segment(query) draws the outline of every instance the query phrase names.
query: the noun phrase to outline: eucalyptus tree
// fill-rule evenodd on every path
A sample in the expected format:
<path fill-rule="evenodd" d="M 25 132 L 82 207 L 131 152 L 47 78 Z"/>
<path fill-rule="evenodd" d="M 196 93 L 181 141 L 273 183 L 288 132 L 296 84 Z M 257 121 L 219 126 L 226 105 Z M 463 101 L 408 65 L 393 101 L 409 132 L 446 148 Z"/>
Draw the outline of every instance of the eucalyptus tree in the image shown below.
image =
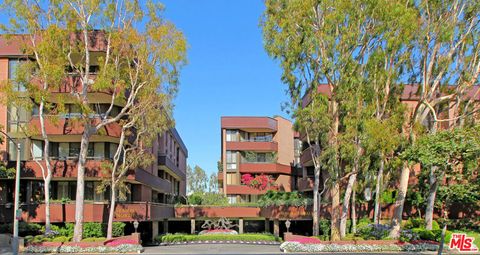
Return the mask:
<path fill-rule="evenodd" d="M 478 82 L 478 76 L 480 72 L 480 61 L 478 57 L 480 52 L 479 37 L 480 28 L 479 24 L 480 4 L 475 1 L 462 0 L 432 1 L 423 0 L 411 2 L 411 7 L 415 9 L 417 14 L 417 32 L 412 44 L 412 52 L 410 60 L 409 71 L 405 78 L 409 81 L 419 85 L 416 94 L 418 102 L 409 117 L 408 124 L 405 128 L 411 145 L 415 144 L 417 124 L 427 124 L 426 128 L 430 132 L 435 133 L 440 123 L 446 123 L 452 127 L 464 123 L 465 118 L 471 115 L 474 111 L 472 107 L 473 101 L 471 96 L 478 96 L 478 91 L 471 95 L 467 94 L 473 90 L 473 86 Z M 400 176 L 400 185 L 395 205 L 395 209 L 390 236 L 395 238 L 399 236 L 403 210 L 408 184 L 410 169 L 405 163 Z M 433 215 L 434 189 L 431 189 L 426 212 L 426 228 L 431 230 Z M 438 113 L 452 109 L 455 115 L 446 118 L 440 117 Z M 431 186 L 435 185 L 435 177 L 436 167 L 429 169 Z"/>
<path fill-rule="evenodd" d="M 343 132 L 342 109 L 351 102 L 350 98 L 348 93 L 360 83 L 364 83 L 367 76 L 375 77 L 377 70 L 368 66 L 370 57 L 375 54 L 375 49 L 382 46 L 387 47 L 384 56 L 386 69 L 393 73 L 397 71 L 389 66 L 408 51 L 400 49 L 391 50 L 394 40 L 400 35 L 391 30 L 385 29 L 396 22 L 403 26 L 410 25 L 404 10 L 405 3 L 400 1 L 366 1 L 354 2 L 346 0 L 334 1 L 319 1 L 315 0 L 299 1 L 290 1 L 268 0 L 266 6 L 262 26 L 264 35 L 265 47 L 270 56 L 280 61 L 283 70 L 282 81 L 288 85 L 288 91 L 292 100 L 292 107 L 295 108 L 302 104 L 302 95 L 316 90 L 319 85 L 325 82 L 326 89 L 322 92 L 328 95 L 329 103 L 325 114 L 329 119 L 329 126 L 326 139 L 327 143 L 322 149 L 323 160 L 322 165 L 328 172 L 330 180 L 330 194 L 332 210 L 332 240 L 338 240 L 340 236 L 340 181 L 344 172 L 341 165 L 339 134 Z M 390 85 L 395 84 L 397 75 L 390 75 Z M 377 89 L 383 91 L 384 86 Z"/>
<path fill-rule="evenodd" d="M 322 148 L 326 146 L 328 129 L 330 125 L 330 119 L 327 115 L 328 105 L 328 98 L 324 95 L 312 91 L 308 96 L 309 97 L 308 101 L 305 105 L 299 106 L 295 109 L 294 115 L 295 121 L 294 126 L 296 130 L 304 134 L 305 134 L 309 147 L 309 151 L 314 168 L 313 202 L 313 211 L 312 215 L 313 221 L 313 235 L 319 235 L 319 224 L 321 197 L 326 188 L 327 178 L 323 184 L 323 191 L 319 194 L 321 169 L 324 159 L 322 153 Z"/>
<path fill-rule="evenodd" d="M 13 112 L 9 111 L 10 118 L 18 118 L 18 112 L 36 110 L 39 120 L 40 130 L 25 126 L 20 127 L 22 133 L 28 137 L 40 135 L 43 145 L 41 157 L 36 157 L 31 149 L 33 159 L 41 170 L 44 183 L 43 187 L 45 210 L 45 228 L 48 233 L 50 229 L 50 183 L 52 179 L 52 161 L 50 155 L 50 140 L 46 128 L 46 121 L 53 122 L 58 121 L 58 117 L 51 114 L 62 114 L 61 109 L 57 109 L 51 99 L 51 89 L 57 89 L 66 77 L 65 68 L 68 64 L 64 50 L 67 39 L 67 32 L 61 28 L 65 24 L 61 13 L 52 11 L 56 8 L 50 5 L 45 10 L 36 5 L 34 1 L 5 1 L 1 6 L 3 10 L 16 17 L 7 24 L 1 24 L 1 28 L 8 43 L 16 44 L 24 56 L 19 56 L 19 60 L 15 70 L 11 70 L 14 74 L 6 85 L 1 88 L 5 103 L 11 109 L 17 109 Z"/>
<path fill-rule="evenodd" d="M 172 24 L 161 17 L 163 5 L 147 2 L 143 8 L 138 1 L 51 1 L 38 4 L 34 1 L 19 0 L 7 2 L 18 18 L 11 21 L 18 31 L 30 32 L 27 24 L 38 22 L 42 29 L 55 25 L 65 34 L 62 45 L 62 57 L 67 60 L 67 68 L 70 75 L 75 77 L 74 82 L 63 83 L 69 93 L 68 98 L 80 111 L 77 121 L 83 126 L 77 165 L 77 186 L 75 206 L 75 224 L 73 241 L 82 240 L 85 179 L 85 168 L 90 138 L 105 129 L 106 126 L 119 122 L 134 107 L 143 91 L 152 91 L 160 87 L 175 93 L 179 68 L 185 61 L 186 43 L 182 34 Z M 96 113 L 90 97 L 96 91 L 106 91 L 110 95 L 108 109 L 100 114 Z M 41 13 L 49 12 L 58 15 L 58 21 L 45 19 L 41 16 L 27 17 L 18 14 L 22 12 L 28 12 L 31 7 Z M 122 109 L 117 113 L 113 111 L 114 105 L 121 105 Z M 60 109 L 65 108 L 65 103 L 57 102 L 56 106 Z M 53 61 L 45 65 L 57 65 Z M 63 62 L 61 68 L 65 69 Z"/>

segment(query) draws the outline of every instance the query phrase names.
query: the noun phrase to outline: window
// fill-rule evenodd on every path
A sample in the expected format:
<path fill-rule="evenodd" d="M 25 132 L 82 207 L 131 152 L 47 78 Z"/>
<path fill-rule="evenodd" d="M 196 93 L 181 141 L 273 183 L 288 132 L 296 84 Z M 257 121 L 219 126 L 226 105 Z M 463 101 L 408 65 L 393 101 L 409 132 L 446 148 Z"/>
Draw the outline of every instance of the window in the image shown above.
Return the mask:
<path fill-rule="evenodd" d="M 85 194 L 84 199 L 87 200 L 93 201 L 94 199 L 94 195 L 95 191 L 94 182 L 90 181 L 86 181 L 88 182 L 85 182 Z"/>
<path fill-rule="evenodd" d="M 237 174 L 235 173 L 227 173 L 227 179 L 226 184 L 229 185 L 239 185 L 239 180 L 238 182 Z"/>
<path fill-rule="evenodd" d="M 105 143 L 101 142 L 97 143 L 94 143 L 94 157 L 97 158 L 101 159 L 105 158 Z"/>
<path fill-rule="evenodd" d="M 116 152 L 118 148 L 118 144 L 114 143 L 110 143 L 109 146 L 110 144 L 109 157 L 111 159 L 113 159 Z"/>
<path fill-rule="evenodd" d="M 58 158 L 59 156 L 59 143 L 54 142 L 50 142 L 49 145 L 49 156 L 51 157 Z"/>
<path fill-rule="evenodd" d="M 24 127 L 28 123 L 29 119 L 28 113 L 27 112 L 25 108 L 21 107 L 10 107 L 10 110 L 8 114 L 8 118 L 9 132 L 22 132 Z"/>
<path fill-rule="evenodd" d="M 67 156 L 72 157 L 78 157 L 80 152 L 80 143 L 70 143 L 69 146 L 69 155 Z"/>
<path fill-rule="evenodd" d="M 235 195 L 227 195 L 228 200 L 229 204 L 233 204 L 237 203 L 237 196 Z"/>
<path fill-rule="evenodd" d="M 226 140 L 227 142 L 232 141 L 238 141 L 238 130 L 226 130 Z"/>
<path fill-rule="evenodd" d="M 24 84 L 20 83 L 21 82 L 16 81 L 17 77 L 17 70 L 18 66 L 25 60 L 15 59 L 9 59 L 8 76 L 9 79 L 13 82 L 14 86 L 14 91 L 22 91 L 20 92 L 26 91 Z"/>
<path fill-rule="evenodd" d="M 43 155 L 43 141 L 37 140 L 33 140 L 32 149 L 32 157 L 35 159 L 39 159 L 43 158 L 42 153 Z"/>
<path fill-rule="evenodd" d="M 64 159 L 68 158 L 69 154 L 69 143 L 59 143 L 58 150 L 59 154 L 58 152 L 58 157 L 60 158 L 64 158 Z"/>
<path fill-rule="evenodd" d="M 17 145 L 11 141 L 9 139 L 9 160 L 12 161 L 16 161 L 17 153 Z M 25 140 L 23 139 L 17 139 L 15 142 L 20 144 L 20 160 L 26 160 L 25 153 Z"/>
<path fill-rule="evenodd" d="M 226 151 L 226 164 L 227 170 L 236 169 L 237 169 L 237 153 L 234 151 Z"/>

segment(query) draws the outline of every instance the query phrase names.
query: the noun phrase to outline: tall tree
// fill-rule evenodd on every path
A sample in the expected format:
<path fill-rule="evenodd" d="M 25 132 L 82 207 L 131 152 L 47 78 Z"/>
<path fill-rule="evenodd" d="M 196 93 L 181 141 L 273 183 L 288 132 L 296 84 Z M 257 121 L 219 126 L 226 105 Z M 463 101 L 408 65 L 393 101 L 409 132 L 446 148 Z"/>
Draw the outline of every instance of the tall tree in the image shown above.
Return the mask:
<path fill-rule="evenodd" d="M 330 120 L 326 114 L 328 107 L 328 99 L 326 96 L 313 92 L 309 96 L 310 98 L 308 103 L 304 107 L 303 105 L 296 108 L 294 113 L 295 123 L 294 125 L 296 130 L 306 135 L 307 142 L 310 147 L 309 151 L 314 168 L 313 204 L 313 235 L 319 235 L 319 219 L 320 215 L 321 193 L 319 193 L 322 156 L 322 147 L 325 146 L 326 140 L 325 134 L 328 134 L 329 122 Z M 322 194 L 325 190 L 326 186 L 326 181 L 323 185 L 323 189 Z"/>
<path fill-rule="evenodd" d="M 209 184 L 209 179 L 206 173 L 200 166 L 196 165 L 193 169 L 189 166 L 187 166 L 187 193 L 191 194 L 194 193 L 203 193 L 208 190 L 207 189 Z"/>
<path fill-rule="evenodd" d="M 463 123 L 465 118 L 473 113 L 470 101 L 467 95 L 478 81 L 478 77 L 480 73 L 479 46 L 480 31 L 479 20 L 480 6 L 477 2 L 465 0 L 457 0 L 438 2 L 424 0 L 411 3 L 417 14 L 418 26 L 416 36 L 413 41 L 410 70 L 407 79 L 411 82 L 418 84 L 417 94 L 418 98 L 418 103 L 413 110 L 410 119 L 405 131 L 409 134 L 409 143 L 414 146 L 416 137 L 416 127 L 420 124 L 426 124 L 427 129 L 431 132 L 436 132 L 439 123 L 446 122 L 452 124 Z M 395 238 L 399 236 L 403 210 L 408 184 L 410 170 L 406 162 L 401 172 L 400 185 L 395 205 L 395 209 L 390 236 Z M 440 119 L 439 114 L 445 106 L 454 110 L 454 116 Z M 431 229 L 433 206 L 428 205 L 426 212 L 427 227 Z M 435 169 L 431 169 L 431 180 L 433 185 Z M 432 189 L 430 198 L 434 198 Z M 478 96 L 478 90 L 474 96 Z"/>
<path fill-rule="evenodd" d="M 66 41 L 66 31 L 61 29 L 62 19 L 62 13 L 53 12 L 54 7 L 50 6 L 45 10 L 33 5 L 33 1 L 25 1 L 21 3 L 17 1 L 6 1 L 2 7 L 11 12 L 17 19 L 9 24 L 2 24 L 1 27 L 4 33 L 13 34 L 24 32 L 28 33 L 23 35 L 4 35 L 9 42 L 16 45 L 24 51 L 24 56 L 15 68 L 14 75 L 6 86 L 2 87 L 2 93 L 5 98 L 4 102 L 16 111 L 9 112 L 10 116 L 18 119 L 18 112 L 37 110 L 41 130 L 36 130 L 26 127 L 22 127 L 21 132 L 28 137 L 39 133 L 43 142 L 42 157 L 32 157 L 41 170 L 44 182 L 45 226 L 46 231 L 50 231 L 50 184 L 52 177 L 52 165 L 50 157 L 50 140 L 46 128 L 46 121 L 55 121 L 55 117 L 48 117 L 53 113 L 60 113 L 53 103 L 49 101 L 52 95 L 50 90 L 59 86 L 66 77 L 65 67 L 68 63 L 63 51 Z M 29 59 L 34 57 L 35 61 Z"/>
<path fill-rule="evenodd" d="M 47 2 L 40 5 L 34 1 L 18 0 L 8 2 L 16 12 L 33 8 L 43 13 L 47 12 L 58 13 L 58 21 L 45 19 L 40 16 L 32 17 L 27 23 L 27 18 L 21 15 L 11 23 L 21 32 L 30 32 L 28 28 L 28 22 L 41 24 L 41 29 L 47 28 L 52 25 L 56 25 L 65 33 L 63 53 L 68 62 L 68 71 L 75 79 L 65 84 L 73 102 L 82 111 L 77 120 L 83 127 L 77 169 L 77 190 L 76 194 L 74 240 L 78 242 L 82 239 L 83 227 L 85 169 L 90 138 L 108 126 L 121 120 L 135 104 L 137 96 L 144 90 L 155 82 L 161 82 L 158 77 L 166 77 L 170 80 L 175 80 L 178 74 L 178 66 L 184 62 L 186 45 L 183 35 L 175 29 L 174 25 L 161 18 L 162 5 L 148 2 L 143 9 L 137 1 L 101 1 L 87 2 L 83 1 Z M 90 94 L 99 90 L 108 91 L 111 96 L 110 105 L 106 111 L 95 118 L 90 117 L 96 112 L 92 105 Z M 117 113 L 112 112 L 114 105 L 123 105 L 122 110 Z M 102 54 L 92 53 L 92 51 L 104 52 Z M 177 90 L 175 86 L 167 89 Z M 43 38 L 36 37 L 39 42 Z M 49 61 L 47 65 L 55 65 Z M 158 83 L 154 86 L 164 86 Z M 56 107 L 63 108 L 58 103 Z M 98 70 L 93 69 L 98 66 Z"/>
<path fill-rule="evenodd" d="M 208 192 L 214 193 L 218 192 L 218 179 L 217 172 L 216 174 L 215 172 L 210 175 L 208 185 Z"/>
<path fill-rule="evenodd" d="M 342 117 L 342 109 L 351 102 L 350 91 L 364 81 L 367 74 L 372 75 L 375 69 L 367 69 L 367 63 L 377 47 L 387 45 L 398 36 L 395 32 L 384 33 L 387 21 L 395 16 L 394 10 L 400 14 L 405 3 L 401 1 L 368 1 L 354 2 L 346 0 L 334 1 L 319 1 L 315 0 L 299 1 L 290 1 L 268 0 L 262 23 L 266 50 L 274 58 L 279 60 L 283 69 L 282 81 L 287 84 L 294 108 L 301 104 L 302 94 L 315 92 L 319 84 L 326 83 L 325 89 L 321 92 L 328 95 L 329 102 L 326 114 L 329 118 L 328 140 L 327 146 L 321 149 L 325 159 L 323 166 L 329 172 L 332 213 L 331 240 L 340 239 L 340 181 L 344 173 L 341 162 L 339 141 L 343 126 Z M 392 54 L 387 64 L 396 60 L 396 55 Z M 392 12 L 385 14 L 377 9 L 386 10 L 392 10 Z M 402 25 L 412 25 L 407 22 L 401 22 Z"/>

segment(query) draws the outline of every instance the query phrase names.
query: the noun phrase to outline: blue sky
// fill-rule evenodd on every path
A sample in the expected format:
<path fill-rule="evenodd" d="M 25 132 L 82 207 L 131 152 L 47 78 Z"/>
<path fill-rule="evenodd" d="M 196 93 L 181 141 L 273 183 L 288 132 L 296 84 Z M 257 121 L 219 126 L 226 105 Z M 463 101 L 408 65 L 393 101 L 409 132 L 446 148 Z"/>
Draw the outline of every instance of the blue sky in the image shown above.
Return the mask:
<path fill-rule="evenodd" d="M 192 166 L 199 165 L 209 173 L 216 171 L 220 153 L 220 117 L 244 115 L 267 116 L 280 115 L 288 117 L 281 109 L 281 103 L 288 100 L 285 92 L 286 86 L 280 82 L 281 70 L 277 62 L 268 57 L 263 47 L 262 34 L 259 26 L 261 14 L 265 8 L 262 0 L 235 1 L 225 0 L 164 0 L 165 8 L 165 17 L 174 23 L 185 35 L 189 44 L 188 57 L 188 64 L 182 71 L 180 79 L 180 91 L 175 101 L 175 116 L 177 128 L 189 151 L 188 163 Z"/>

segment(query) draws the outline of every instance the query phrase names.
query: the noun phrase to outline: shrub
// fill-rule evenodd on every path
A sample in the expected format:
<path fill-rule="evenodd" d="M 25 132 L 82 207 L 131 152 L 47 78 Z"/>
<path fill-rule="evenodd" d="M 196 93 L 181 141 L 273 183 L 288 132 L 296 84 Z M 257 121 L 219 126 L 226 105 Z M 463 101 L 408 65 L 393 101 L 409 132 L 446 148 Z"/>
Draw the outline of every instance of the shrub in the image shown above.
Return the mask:
<path fill-rule="evenodd" d="M 124 229 L 126 224 L 122 222 L 114 222 L 112 226 L 112 236 L 115 237 L 124 236 Z"/>
<path fill-rule="evenodd" d="M 409 229 L 420 228 L 424 228 L 425 226 L 425 220 L 421 218 L 409 218 L 404 225 L 404 228 Z M 438 223 L 437 224 L 438 226 Z"/>
<path fill-rule="evenodd" d="M 62 236 L 58 236 L 54 238 L 51 240 L 54 242 L 68 242 L 72 239 L 70 237 Z"/>
<path fill-rule="evenodd" d="M 366 240 L 381 240 L 387 238 L 389 234 L 391 228 L 389 225 L 377 224 L 369 224 L 367 225 L 359 228 L 356 235 L 361 237 Z"/>
<path fill-rule="evenodd" d="M 323 236 L 328 236 L 330 235 L 330 231 L 331 225 L 330 220 L 326 219 L 320 219 L 319 222 L 319 228 Z"/>
<path fill-rule="evenodd" d="M 38 245 L 28 246 L 24 249 L 26 253 L 140 253 L 143 249 L 142 245 L 134 244 L 123 244 L 116 246 L 107 246 L 89 247 L 67 246 L 63 246 L 58 247 L 54 246 L 44 246 Z"/>
<path fill-rule="evenodd" d="M 19 223 L 19 236 L 36 235 L 40 234 L 43 227 L 39 224 L 33 223 L 27 223 L 22 221 L 20 222 Z M 8 224 L 4 224 L 0 225 L 0 233 L 12 233 L 13 231 L 13 225 L 14 224 L 10 223 Z"/>
<path fill-rule="evenodd" d="M 82 242 L 99 242 L 104 241 L 107 239 L 104 237 L 88 237 L 90 238 L 86 238 L 82 239 Z"/>
<path fill-rule="evenodd" d="M 83 236 L 84 238 L 95 237 L 101 237 L 103 236 L 102 225 L 101 223 L 91 222 L 85 222 L 83 225 Z"/>
<path fill-rule="evenodd" d="M 272 190 L 268 190 L 265 195 L 264 195 L 258 200 L 258 204 L 263 207 L 272 206 L 305 206 L 311 204 L 312 200 L 303 196 L 299 193 L 295 191 L 291 192 L 276 191 Z"/>
<path fill-rule="evenodd" d="M 202 195 L 203 194 L 198 193 L 194 193 L 190 195 L 189 195 L 187 200 L 189 204 L 194 205 L 201 205 L 203 200 Z"/>
<path fill-rule="evenodd" d="M 177 234 L 158 235 L 155 239 L 157 241 L 163 243 L 185 242 L 198 241 L 279 241 L 282 240 L 270 234 L 263 234 L 255 233 L 232 235 L 224 235 L 220 234 L 214 235 L 194 235 L 177 233 Z"/>

